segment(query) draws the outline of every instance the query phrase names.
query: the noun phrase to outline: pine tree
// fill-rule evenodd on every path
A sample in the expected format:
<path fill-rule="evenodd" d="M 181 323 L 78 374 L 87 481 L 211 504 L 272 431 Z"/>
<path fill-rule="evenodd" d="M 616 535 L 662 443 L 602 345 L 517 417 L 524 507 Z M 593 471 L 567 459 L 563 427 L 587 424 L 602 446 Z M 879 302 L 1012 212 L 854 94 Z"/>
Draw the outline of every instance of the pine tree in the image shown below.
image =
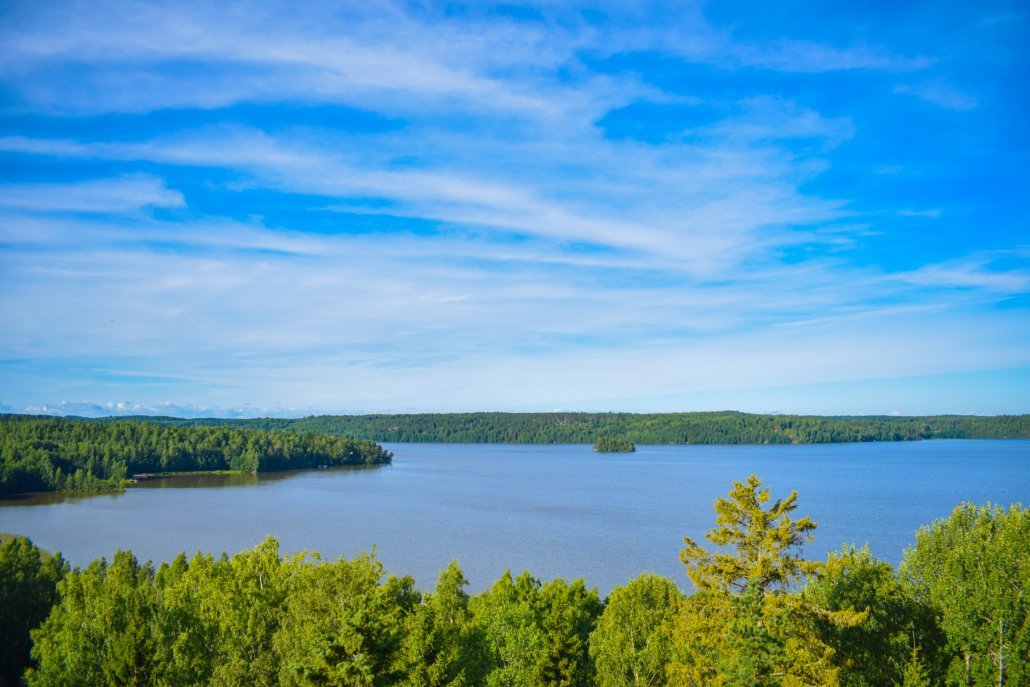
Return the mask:
<path fill-rule="evenodd" d="M 861 622 L 866 615 L 849 610 L 835 612 L 813 606 L 802 596 L 788 593 L 792 587 L 819 570 L 819 564 L 802 558 L 799 546 L 812 539 L 810 532 L 817 526 L 807 517 L 792 519 L 797 493 L 764 507 L 770 500 L 770 492 L 754 474 L 744 482 L 735 482 L 728 498 L 722 497 L 716 500 L 717 526 L 706 534 L 707 540 L 721 548 L 716 554 L 708 551 L 688 537 L 680 557 L 698 591 L 686 604 L 675 625 L 675 659 L 669 669 L 670 684 L 746 686 L 819 684 L 837 685 L 837 670 L 831 663 L 833 651 L 816 633 L 815 617 L 827 619 L 846 627 Z"/>
<path fill-rule="evenodd" d="M 925 667 L 919 655 L 919 649 L 918 645 L 913 644 L 909 658 L 906 662 L 902 676 L 902 682 L 898 686 L 896 682 L 896 687 L 930 687 L 931 684 Z"/>

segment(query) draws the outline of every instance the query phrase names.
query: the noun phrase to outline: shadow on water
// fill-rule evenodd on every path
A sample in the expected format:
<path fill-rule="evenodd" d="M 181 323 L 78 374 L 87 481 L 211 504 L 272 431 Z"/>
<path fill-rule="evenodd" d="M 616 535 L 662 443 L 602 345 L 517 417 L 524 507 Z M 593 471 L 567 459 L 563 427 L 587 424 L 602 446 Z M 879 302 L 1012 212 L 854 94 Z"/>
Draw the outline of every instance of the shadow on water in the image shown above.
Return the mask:
<path fill-rule="evenodd" d="M 244 487 L 277 482 L 304 474 L 361 472 L 379 469 L 381 465 L 359 465 L 314 469 L 237 473 L 233 472 L 154 475 L 129 485 L 129 489 L 142 489 Z"/>
<path fill-rule="evenodd" d="M 360 465 L 301 470 L 272 471 L 257 473 L 238 473 L 234 472 L 175 474 L 153 474 L 127 485 L 126 490 L 151 489 L 182 489 L 244 487 L 255 486 L 283 481 L 302 474 L 361 472 L 379 469 L 381 465 Z M 112 492 L 86 493 L 34 492 L 32 493 L 11 495 L 0 498 L 0 507 L 48 505 L 79 502 L 89 499 L 101 498 L 116 499 L 122 497 L 124 493 Z"/>
<path fill-rule="evenodd" d="M 0 508 L 58 504 L 76 502 L 103 496 L 115 496 L 115 494 L 104 493 L 74 494 L 54 492 L 34 492 L 21 494 L 7 495 L 0 498 Z"/>

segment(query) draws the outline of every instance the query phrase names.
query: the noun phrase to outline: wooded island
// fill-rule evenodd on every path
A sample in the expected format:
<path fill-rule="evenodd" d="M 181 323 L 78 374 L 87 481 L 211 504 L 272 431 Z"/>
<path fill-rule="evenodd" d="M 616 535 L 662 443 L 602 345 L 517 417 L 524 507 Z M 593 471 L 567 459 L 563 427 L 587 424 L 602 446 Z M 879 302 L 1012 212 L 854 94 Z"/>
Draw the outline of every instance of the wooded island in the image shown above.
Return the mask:
<path fill-rule="evenodd" d="M 629 440 L 624 437 L 603 436 L 594 441 L 593 450 L 597 452 L 608 453 L 629 453 L 637 451 L 635 445 Z"/>

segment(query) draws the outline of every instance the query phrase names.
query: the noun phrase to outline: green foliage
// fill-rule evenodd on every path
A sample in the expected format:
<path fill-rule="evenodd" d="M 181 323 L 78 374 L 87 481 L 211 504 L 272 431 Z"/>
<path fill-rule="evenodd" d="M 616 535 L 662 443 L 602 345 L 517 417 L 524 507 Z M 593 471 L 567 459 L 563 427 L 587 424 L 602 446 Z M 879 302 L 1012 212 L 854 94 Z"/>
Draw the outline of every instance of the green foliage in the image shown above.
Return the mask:
<path fill-rule="evenodd" d="M 526 572 L 515 581 L 507 571 L 492 587 L 489 591 L 475 598 L 472 607 L 475 623 L 482 631 L 486 641 L 487 670 L 485 684 L 489 687 L 535 685 L 539 683 L 538 660 L 543 650 L 543 636 L 537 623 L 536 604 L 540 583 Z"/>
<path fill-rule="evenodd" d="M 652 574 L 644 574 L 624 586 L 613 590 L 590 638 L 590 654 L 596 666 L 596 684 L 600 687 L 658 687 L 666 684 L 665 667 L 672 658 L 672 624 L 683 602 L 683 595 L 671 580 Z"/>
<path fill-rule="evenodd" d="M 676 657 L 669 669 L 671 685 L 723 685 L 736 687 L 778 685 L 837 684 L 837 670 L 832 664 L 833 650 L 817 635 L 816 617 L 846 628 L 864 620 L 864 614 L 850 610 L 836 611 L 816 606 L 803 596 L 790 593 L 791 588 L 819 570 L 819 564 L 801 558 L 799 547 L 810 538 L 815 525 L 808 517 L 790 518 L 796 507 L 796 493 L 767 507 L 771 493 L 754 474 L 744 482 L 735 481 L 729 495 L 716 500 L 717 526 L 705 535 L 721 552 L 712 554 L 688 537 L 680 557 L 699 592 L 685 606 L 685 611 L 677 618 L 674 632 Z"/>
<path fill-rule="evenodd" d="M 311 564 L 297 566 L 280 630 L 275 637 L 275 649 L 280 663 L 279 684 L 286 686 L 323 685 L 362 687 L 396 684 L 401 676 L 401 649 L 407 617 L 420 602 L 411 577 L 400 579 L 391 577 L 382 584 L 383 569 L 379 562 L 366 556 L 351 561 L 341 560 L 329 565 L 316 558 Z"/>
<path fill-rule="evenodd" d="M 948 684 L 998 685 L 1000 672 L 1007 686 L 1030 683 L 1030 624 L 1027 620 L 1030 601 L 1025 593 L 1030 574 L 1030 512 L 1018 504 L 1006 509 L 996 506 L 978 507 L 968 503 L 958 506 L 949 517 L 918 530 L 914 547 L 906 551 L 901 571 L 918 599 L 930 605 L 940 616 L 940 624 L 947 637 L 947 647 L 952 656 Z M 1004 658 L 1003 666 L 999 666 L 999 654 Z"/>
<path fill-rule="evenodd" d="M 905 663 L 903 672 L 900 683 L 893 683 L 898 687 L 931 687 L 932 683 L 927 671 L 919 654 L 918 645 L 913 645 L 908 659 Z"/>
<path fill-rule="evenodd" d="M 600 436 L 594 443 L 593 450 L 599 452 L 623 452 L 621 453 L 635 452 L 636 448 L 632 441 L 625 437 L 609 436 Z"/>
<path fill-rule="evenodd" d="M 405 683 L 411 687 L 460 687 L 477 683 L 473 679 L 481 674 L 478 636 L 470 629 L 469 595 L 464 591 L 467 581 L 456 562 L 452 562 L 440 575 L 435 592 L 427 597 L 424 604 L 418 607 L 409 615 L 401 653 L 402 670 L 407 677 Z"/>
<path fill-rule="evenodd" d="M 284 564 L 279 553 L 277 540 L 269 538 L 256 548 L 221 561 L 208 571 L 210 576 L 202 605 L 202 620 L 215 625 L 218 636 L 212 663 L 212 683 L 224 685 L 276 685 L 280 662 L 274 650 L 274 639 L 281 624 L 295 566 Z"/>
<path fill-rule="evenodd" d="M 158 602 L 152 585 L 154 570 L 148 565 L 141 565 L 128 551 L 119 551 L 109 566 L 103 558 L 95 561 L 83 571 L 72 571 L 58 585 L 60 600 L 40 628 L 32 632 L 33 643 L 32 655 L 40 669 L 28 673 L 28 685 L 42 687 L 153 684 L 159 654 L 154 628 Z"/>
<path fill-rule="evenodd" d="M 0 495 L 32 491 L 109 491 L 121 489 L 128 474 L 185 471 L 235 470 L 247 472 L 345 465 L 362 465 L 390 463 L 392 455 L 373 442 L 322 434 L 231 427 L 169 426 L 135 421 L 91 422 L 68 419 L 8 415 L 0 417 Z"/>
<path fill-rule="evenodd" d="M 793 492 L 787 499 L 778 500 L 767 509 L 762 506 L 770 500 L 770 489 L 761 489 L 761 482 L 756 475 L 750 475 L 745 482 L 735 481 L 728 498 L 720 497 L 716 500 L 717 527 L 706 534 L 706 539 L 721 548 L 722 552 L 713 554 L 688 537 L 684 539 L 686 545 L 680 556 L 692 581 L 700 589 L 742 592 L 750 585 L 755 585 L 759 594 L 775 589 L 783 589 L 817 570 L 818 564 L 802 559 L 799 550 L 802 544 L 812 540 L 810 533 L 817 526 L 806 516 L 793 521 L 790 516 L 796 508 L 797 493 Z"/>
<path fill-rule="evenodd" d="M 209 683 L 215 670 L 213 655 L 221 655 L 220 643 L 235 639 L 222 634 L 221 616 L 226 611 L 219 590 L 226 580 L 225 563 L 216 563 L 211 556 L 198 554 L 189 560 L 181 553 L 170 565 L 163 565 L 156 571 L 155 582 L 161 612 L 155 624 L 158 645 L 159 683 L 167 685 L 195 685 Z"/>
<path fill-rule="evenodd" d="M 35 546 L 26 537 L 4 536 L 0 546 L 0 648 L 0 685 L 15 685 L 30 663 L 30 632 L 41 624 L 58 598 L 57 585 L 69 569 L 59 554 L 53 556 Z"/>
<path fill-rule="evenodd" d="M 524 686 L 586 687 L 591 684 L 593 672 L 588 650 L 589 636 L 601 611 L 601 605 L 595 590 L 587 590 L 581 579 L 569 584 L 563 580 L 557 580 L 544 586 L 526 572 L 514 579 L 507 572 L 491 589 L 472 600 L 473 623 L 479 629 L 484 640 L 486 663 L 485 685 L 489 687 Z"/>
<path fill-rule="evenodd" d="M 867 617 L 859 624 L 844 628 L 824 618 L 819 618 L 816 627 L 821 639 L 834 649 L 834 663 L 840 670 L 841 687 L 889 687 L 904 680 L 904 672 L 911 663 L 911 648 L 913 640 L 923 647 L 923 654 L 920 658 L 920 669 L 938 681 L 941 677 L 940 654 L 944 640 L 931 608 L 915 598 L 910 589 L 899 581 L 892 566 L 873 557 L 867 548 L 844 547 L 839 551 L 830 553 L 818 577 L 810 582 L 802 594 L 815 606 L 835 611 L 864 611 Z"/>
<path fill-rule="evenodd" d="M 779 665 L 785 662 L 785 641 L 772 630 L 766 621 L 766 608 L 765 599 L 757 580 L 750 580 L 742 595 L 731 597 L 732 612 L 728 623 L 727 644 L 728 651 L 720 667 L 725 674 L 727 687 L 773 687 L 779 683 L 777 678 Z"/>
<path fill-rule="evenodd" d="M 575 580 L 571 584 L 561 579 L 556 579 L 540 588 L 539 609 L 539 623 L 543 630 L 543 653 L 540 659 L 541 684 L 557 687 L 586 687 L 593 684 L 594 669 L 589 654 L 589 638 L 602 611 L 602 606 L 596 591 L 587 589 L 582 579 Z"/>

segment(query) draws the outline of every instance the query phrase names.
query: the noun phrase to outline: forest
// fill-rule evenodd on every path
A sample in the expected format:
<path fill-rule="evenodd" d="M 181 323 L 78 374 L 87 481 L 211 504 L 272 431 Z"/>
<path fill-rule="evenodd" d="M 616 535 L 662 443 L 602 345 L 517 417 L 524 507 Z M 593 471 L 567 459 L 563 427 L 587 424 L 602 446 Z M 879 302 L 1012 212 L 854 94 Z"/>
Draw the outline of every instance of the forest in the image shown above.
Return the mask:
<path fill-rule="evenodd" d="M 274 538 L 237 555 L 183 554 L 157 567 L 123 551 L 79 569 L 17 537 L 9 537 L 0 548 L 0 683 L 35 686 L 164 685 L 345 685 L 349 686 L 704 687 L 1015 685 L 1030 683 L 1030 642 L 1025 585 L 1030 576 L 1030 512 L 1020 507 L 959 505 L 950 516 L 920 529 L 898 568 L 876 559 L 868 550 L 845 546 L 822 561 L 806 560 L 802 546 L 812 540 L 815 524 L 797 515 L 797 493 L 775 500 L 754 474 L 715 501 L 716 522 L 702 543 L 685 538 L 680 557 L 693 588 L 687 595 L 676 581 L 645 572 L 602 599 L 583 579 L 542 582 L 528 573 L 505 574 L 486 590 L 472 595 L 456 561 L 441 573 L 432 593 L 419 592 L 411 578 L 387 574 L 373 554 L 327 561 L 314 552 L 283 556 Z"/>
<path fill-rule="evenodd" d="M 383 442 L 570 444 L 592 444 L 599 435 L 620 436 L 636 444 L 792 444 L 945 439 L 979 439 L 1030 438 L 1030 415 L 992 416 L 935 416 L 919 417 L 863 416 L 847 417 L 752 414 L 728 411 L 648 414 L 620 413 L 509 413 L 491 412 L 434 414 L 326 415 L 292 419 L 191 419 L 142 417 L 137 420 L 176 426 L 227 426 L 324 433 Z"/>
<path fill-rule="evenodd" d="M 177 426 L 127 420 L 97 422 L 36 416 L 4 415 L 0 417 L 0 496 L 37 491 L 118 491 L 133 474 L 224 470 L 250 472 L 332 466 L 390 463 L 393 455 L 371 440 L 358 440 L 336 435 L 222 426 Z"/>

